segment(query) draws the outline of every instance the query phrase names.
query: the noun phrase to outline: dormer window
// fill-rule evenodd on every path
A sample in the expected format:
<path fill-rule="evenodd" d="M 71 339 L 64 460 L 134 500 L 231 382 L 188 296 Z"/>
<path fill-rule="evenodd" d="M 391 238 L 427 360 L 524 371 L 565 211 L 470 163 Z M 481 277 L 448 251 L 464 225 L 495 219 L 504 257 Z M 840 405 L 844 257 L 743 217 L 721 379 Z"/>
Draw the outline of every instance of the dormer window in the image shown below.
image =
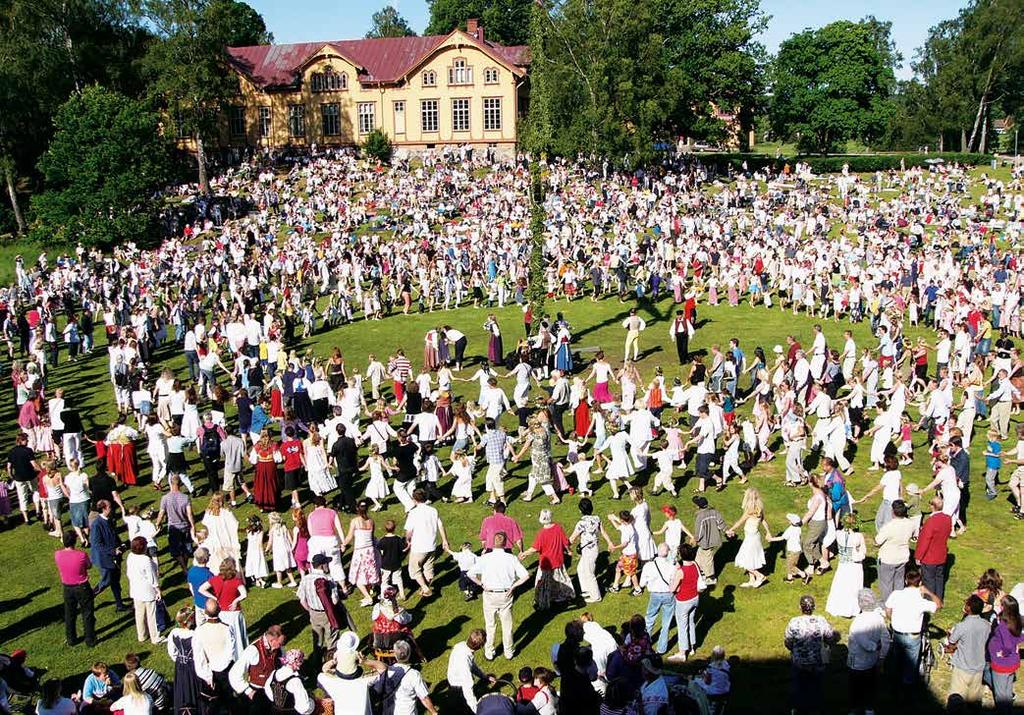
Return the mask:
<path fill-rule="evenodd" d="M 311 76 L 311 89 L 313 93 L 340 91 L 347 90 L 347 74 L 343 72 L 335 72 L 332 68 L 327 68 L 321 72 L 314 72 Z"/>
<path fill-rule="evenodd" d="M 428 70 L 423 72 L 422 77 L 422 85 L 425 87 L 434 87 L 437 83 L 436 72 L 432 70 Z"/>
<path fill-rule="evenodd" d="M 448 69 L 448 85 L 465 85 L 472 84 L 472 68 L 468 66 L 465 59 L 458 57 Z"/>
<path fill-rule="evenodd" d="M 485 68 L 484 73 L 484 80 L 485 84 L 497 84 L 499 81 L 499 72 L 497 68 Z"/>

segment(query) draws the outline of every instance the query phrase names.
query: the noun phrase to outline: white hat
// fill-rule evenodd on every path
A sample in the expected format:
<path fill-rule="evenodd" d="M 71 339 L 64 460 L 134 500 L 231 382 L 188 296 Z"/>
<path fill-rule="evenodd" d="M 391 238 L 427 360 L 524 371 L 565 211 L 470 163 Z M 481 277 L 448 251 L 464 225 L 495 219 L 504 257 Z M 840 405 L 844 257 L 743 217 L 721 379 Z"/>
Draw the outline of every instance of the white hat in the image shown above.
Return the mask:
<path fill-rule="evenodd" d="M 335 659 L 337 672 L 342 675 L 351 675 L 358 670 L 358 662 L 357 662 L 359 638 L 353 631 L 345 631 L 339 637 L 336 649 Z"/>
<path fill-rule="evenodd" d="M 909 495 L 917 496 L 921 494 L 921 490 L 919 486 L 915 483 L 911 483 L 906 486 L 906 491 Z"/>
<path fill-rule="evenodd" d="M 791 524 L 796 525 L 800 525 L 802 520 L 801 521 L 801 517 L 794 513 L 787 513 L 786 518 Z"/>
<path fill-rule="evenodd" d="M 779 354 L 783 353 L 783 350 L 782 346 L 778 344 L 774 346 L 773 351 L 774 353 Z"/>

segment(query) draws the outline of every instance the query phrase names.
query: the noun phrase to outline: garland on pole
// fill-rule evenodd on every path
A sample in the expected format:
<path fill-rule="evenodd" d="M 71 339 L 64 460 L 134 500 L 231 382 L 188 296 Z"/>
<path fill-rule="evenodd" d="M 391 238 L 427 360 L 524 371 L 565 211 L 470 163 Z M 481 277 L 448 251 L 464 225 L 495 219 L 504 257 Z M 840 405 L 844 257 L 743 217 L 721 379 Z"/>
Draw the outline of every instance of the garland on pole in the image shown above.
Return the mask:
<path fill-rule="evenodd" d="M 546 212 L 545 207 L 546 188 L 538 162 L 533 162 L 530 169 L 531 177 L 531 253 L 529 261 L 529 275 L 526 296 L 537 326 L 543 316 L 547 290 L 546 281 L 546 262 L 544 254 Z"/>

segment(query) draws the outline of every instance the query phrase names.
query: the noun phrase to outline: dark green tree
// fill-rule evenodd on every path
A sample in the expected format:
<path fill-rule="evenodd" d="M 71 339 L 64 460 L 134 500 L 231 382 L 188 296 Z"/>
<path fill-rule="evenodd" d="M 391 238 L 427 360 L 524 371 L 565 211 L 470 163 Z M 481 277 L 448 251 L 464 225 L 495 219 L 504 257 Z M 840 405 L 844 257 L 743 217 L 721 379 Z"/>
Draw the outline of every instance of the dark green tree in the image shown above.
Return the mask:
<path fill-rule="evenodd" d="M 45 187 L 43 192 L 33 197 L 32 206 L 37 222 L 33 230 L 41 239 L 63 243 L 80 240 L 87 244 L 108 247 L 127 241 L 145 242 L 154 238 L 159 206 L 158 191 L 169 179 L 170 147 L 160 128 L 161 117 L 144 102 L 98 86 L 90 86 L 70 98 L 58 111 L 54 120 L 55 134 L 39 164 Z"/>
<path fill-rule="evenodd" d="M 118 0 L 0 0 L 0 169 L 7 199 L 11 205 L 16 229 L 23 232 L 28 225 L 19 202 L 19 194 L 32 187 L 35 179 L 35 166 L 52 132 L 52 115 L 70 94 L 95 81 L 133 94 L 142 86 L 136 65 L 150 36 Z"/>
<path fill-rule="evenodd" d="M 372 27 L 366 34 L 366 38 L 381 38 L 413 36 L 416 34 L 411 28 L 408 23 L 395 7 L 389 5 L 372 14 Z"/>
<path fill-rule="evenodd" d="M 862 22 L 838 21 L 816 30 L 809 30 L 793 35 L 782 43 L 774 64 L 770 116 L 774 132 L 779 137 L 796 139 L 800 150 L 808 152 L 827 153 L 838 148 L 850 138 L 870 143 L 881 136 L 893 108 L 888 100 L 895 88 L 894 55 L 885 49 L 890 45 L 879 35 L 879 23 L 870 21 Z"/>
<path fill-rule="evenodd" d="M 204 19 L 207 24 L 223 32 L 223 40 L 227 46 L 236 47 L 269 44 L 274 42 L 273 34 L 267 31 L 264 19 L 257 11 L 246 3 L 233 0 L 211 0 L 205 10 Z"/>
<path fill-rule="evenodd" d="M 526 45 L 529 39 L 530 15 L 536 0 L 429 0 L 430 10 L 430 19 L 425 35 L 438 35 L 447 34 L 456 29 L 465 29 L 467 20 L 471 18 L 478 19 L 485 32 L 486 39 L 505 45 Z"/>
<path fill-rule="evenodd" d="M 390 162 L 393 151 L 393 146 L 387 134 L 379 129 L 375 129 L 367 136 L 362 145 L 362 150 L 366 156 L 373 158 L 382 163 L 386 164 Z"/>
<path fill-rule="evenodd" d="M 252 29 L 260 29 L 250 22 L 249 36 L 242 38 L 230 19 L 239 12 L 237 8 L 230 12 L 210 11 L 214 4 L 224 0 L 141 0 L 143 13 L 157 31 L 159 40 L 153 44 L 145 58 L 144 67 L 150 82 L 150 94 L 169 117 L 173 117 L 194 140 L 200 190 L 205 193 L 209 191 L 206 154 L 206 140 L 216 132 L 218 119 L 227 100 L 237 95 L 240 89 L 237 77 L 228 64 L 226 49 L 236 39 L 252 40 Z"/>
<path fill-rule="evenodd" d="M 714 118 L 715 107 L 733 112 L 752 105 L 760 93 L 762 48 L 752 39 L 764 24 L 756 0 L 606 0 L 597 4 L 588 0 L 561 0 L 536 7 L 531 23 L 531 99 L 523 138 L 530 149 L 564 155 L 595 152 L 642 164 L 653 157 L 655 141 L 673 141 L 681 135 L 717 140 L 723 138 L 724 125 Z"/>

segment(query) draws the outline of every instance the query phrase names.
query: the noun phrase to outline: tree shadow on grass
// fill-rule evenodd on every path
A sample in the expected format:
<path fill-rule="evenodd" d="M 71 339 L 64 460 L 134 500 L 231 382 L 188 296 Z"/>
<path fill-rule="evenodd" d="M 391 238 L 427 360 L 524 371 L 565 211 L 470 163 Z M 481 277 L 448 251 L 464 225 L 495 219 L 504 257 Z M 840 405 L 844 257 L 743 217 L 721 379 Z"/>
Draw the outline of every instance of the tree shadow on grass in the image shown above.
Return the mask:
<path fill-rule="evenodd" d="M 458 636 L 464 624 L 471 620 L 468 615 L 462 614 L 439 626 L 424 629 L 417 635 L 416 640 L 426 658 L 430 660 L 441 656 L 447 652 L 449 642 Z"/>

